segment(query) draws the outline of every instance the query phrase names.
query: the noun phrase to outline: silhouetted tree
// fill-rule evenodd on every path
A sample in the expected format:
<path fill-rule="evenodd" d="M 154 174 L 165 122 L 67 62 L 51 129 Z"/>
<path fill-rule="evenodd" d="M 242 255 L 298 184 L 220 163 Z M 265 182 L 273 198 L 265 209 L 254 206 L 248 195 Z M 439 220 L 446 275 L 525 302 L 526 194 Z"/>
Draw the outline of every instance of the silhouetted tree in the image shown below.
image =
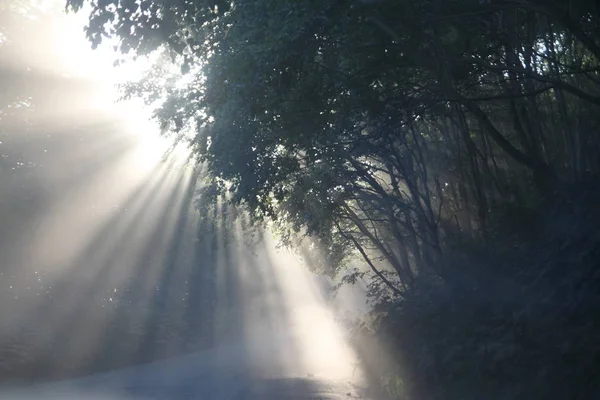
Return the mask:
<path fill-rule="evenodd" d="M 306 2 L 280 0 L 224 2 L 220 1 L 68 0 L 68 9 L 78 10 L 86 3 L 91 6 L 87 35 L 94 47 L 110 36 L 118 38 L 121 53 L 134 57 L 156 52 L 164 53 L 148 76 L 125 87 L 125 96 L 141 96 L 156 107 L 155 114 L 164 130 L 188 139 L 198 159 L 206 163 L 215 189 L 230 192 L 233 203 L 246 205 L 258 221 L 267 218 L 279 221 L 283 239 L 303 234 L 328 258 L 330 273 L 335 273 L 349 254 L 357 254 L 381 278 L 380 268 L 392 267 L 401 283 L 383 280 L 395 293 L 412 285 L 416 276 L 425 272 L 450 279 L 443 256 L 447 241 L 456 231 L 483 237 L 489 234 L 488 217 L 491 209 L 526 199 L 532 204 L 562 182 L 571 182 L 598 170 L 599 141 L 593 127 L 598 121 L 599 43 L 597 9 L 587 2 L 499 1 L 364 2 L 355 0 Z"/>

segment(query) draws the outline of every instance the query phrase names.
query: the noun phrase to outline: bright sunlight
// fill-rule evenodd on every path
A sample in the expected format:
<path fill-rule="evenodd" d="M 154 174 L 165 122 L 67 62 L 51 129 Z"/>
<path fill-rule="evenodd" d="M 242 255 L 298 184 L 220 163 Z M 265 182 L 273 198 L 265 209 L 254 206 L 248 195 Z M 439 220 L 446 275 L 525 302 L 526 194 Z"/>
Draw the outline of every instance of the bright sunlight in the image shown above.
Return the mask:
<path fill-rule="evenodd" d="M 0 122 L 0 172 L 9 171 L 1 177 L 0 211 L 7 216 L 0 231 L 0 302 L 3 316 L 0 325 L 0 349 L 11 349 L 10 356 L 1 356 L 0 374 L 34 380 L 64 380 L 113 370 L 115 374 L 91 379 L 93 389 L 121 396 L 129 390 L 135 398 L 151 386 L 177 387 L 173 381 L 192 380 L 190 398 L 223 399 L 239 394 L 243 398 L 264 398 L 256 393 L 273 385 L 304 384 L 295 390 L 353 395 L 364 382 L 357 355 L 349 345 L 323 292 L 329 283 L 310 273 L 304 262 L 290 251 L 279 248 L 267 230 L 250 223 L 249 216 L 221 198 L 200 212 L 203 166 L 188 162 L 188 151 L 181 146 L 170 150 L 170 140 L 161 136 L 148 108 L 140 100 L 120 101 L 117 85 L 141 77 L 151 62 L 142 58 L 114 68 L 114 43 L 106 43 L 93 52 L 84 35 L 87 12 L 66 15 L 59 0 L 51 6 L 11 9 L 7 19 L 0 67 L 14 78 Z M 56 386 L 40 386 L 35 394 L 44 397 L 54 390 L 80 390 L 79 381 L 66 381 Z M 119 369 L 167 359 L 171 361 L 135 370 L 134 376 Z"/>

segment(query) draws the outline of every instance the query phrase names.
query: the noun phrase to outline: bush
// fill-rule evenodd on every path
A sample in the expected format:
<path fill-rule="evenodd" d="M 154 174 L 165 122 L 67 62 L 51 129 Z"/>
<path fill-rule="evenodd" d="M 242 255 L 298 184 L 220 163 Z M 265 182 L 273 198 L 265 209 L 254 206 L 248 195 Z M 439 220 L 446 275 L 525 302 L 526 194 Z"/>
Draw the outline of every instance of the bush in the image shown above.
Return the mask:
<path fill-rule="evenodd" d="M 526 241 L 518 234 L 503 236 L 520 242 L 511 244 L 508 239 L 494 248 L 481 241 L 464 241 L 462 245 L 447 249 L 446 266 L 453 272 L 464 276 L 441 283 L 423 279 L 399 302 L 382 304 L 375 310 L 371 326 L 375 333 L 360 328 L 360 335 L 375 338 L 395 354 L 395 364 L 385 366 L 375 374 L 381 389 L 390 398 L 431 399 L 593 399 L 600 393 L 600 344 L 597 340 L 600 334 L 600 270 L 598 263 L 600 259 L 600 197 L 597 185 L 580 183 L 562 188 L 538 210 L 536 223 L 539 235 Z"/>

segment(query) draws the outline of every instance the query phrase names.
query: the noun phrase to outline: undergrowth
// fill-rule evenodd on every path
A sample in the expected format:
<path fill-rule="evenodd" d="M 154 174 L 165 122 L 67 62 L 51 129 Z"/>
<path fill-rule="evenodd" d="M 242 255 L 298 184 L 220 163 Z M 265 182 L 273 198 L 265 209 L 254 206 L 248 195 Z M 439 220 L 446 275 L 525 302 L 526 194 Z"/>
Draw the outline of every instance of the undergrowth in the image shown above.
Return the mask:
<path fill-rule="evenodd" d="M 532 219 L 530 210 L 524 210 L 530 217 L 522 219 L 524 227 L 499 216 L 485 241 L 453 235 L 456 241 L 446 248 L 445 268 L 450 279 L 439 280 L 421 279 L 401 300 L 379 303 L 368 321 L 356 324 L 353 337 L 383 398 L 398 399 L 461 399 L 600 399 L 600 261 L 600 192 L 594 183 L 580 183 L 559 189 L 536 210 Z M 381 348 L 373 351 L 373 341 Z"/>

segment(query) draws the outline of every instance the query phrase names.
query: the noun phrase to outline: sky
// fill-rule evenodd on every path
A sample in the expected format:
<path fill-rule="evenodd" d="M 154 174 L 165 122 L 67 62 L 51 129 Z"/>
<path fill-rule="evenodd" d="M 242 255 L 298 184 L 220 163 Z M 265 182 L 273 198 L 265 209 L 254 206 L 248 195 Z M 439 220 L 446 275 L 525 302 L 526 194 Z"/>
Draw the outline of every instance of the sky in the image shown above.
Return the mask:
<path fill-rule="evenodd" d="M 142 58 L 116 67 L 112 65 L 119 55 L 113 50 L 114 42 L 106 42 L 93 51 L 85 36 L 84 29 L 87 19 L 88 11 L 85 7 L 78 13 L 66 13 L 64 7 L 65 0 L 15 0 L 0 7 L 4 27 L 0 26 L 0 40 L 0 45 L 5 47 L 2 63 L 5 67 L 28 70 L 85 82 L 94 86 L 96 101 L 99 107 L 110 107 L 119 96 L 117 85 L 137 78 L 150 66 L 149 62 Z M 140 114 L 141 119 L 148 120 L 150 111 L 144 108 L 140 100 L 120 104 L 115 110 L 122 110 L 126 115 Z M 11 41 L 13 46 L 6 46 Z"/>

